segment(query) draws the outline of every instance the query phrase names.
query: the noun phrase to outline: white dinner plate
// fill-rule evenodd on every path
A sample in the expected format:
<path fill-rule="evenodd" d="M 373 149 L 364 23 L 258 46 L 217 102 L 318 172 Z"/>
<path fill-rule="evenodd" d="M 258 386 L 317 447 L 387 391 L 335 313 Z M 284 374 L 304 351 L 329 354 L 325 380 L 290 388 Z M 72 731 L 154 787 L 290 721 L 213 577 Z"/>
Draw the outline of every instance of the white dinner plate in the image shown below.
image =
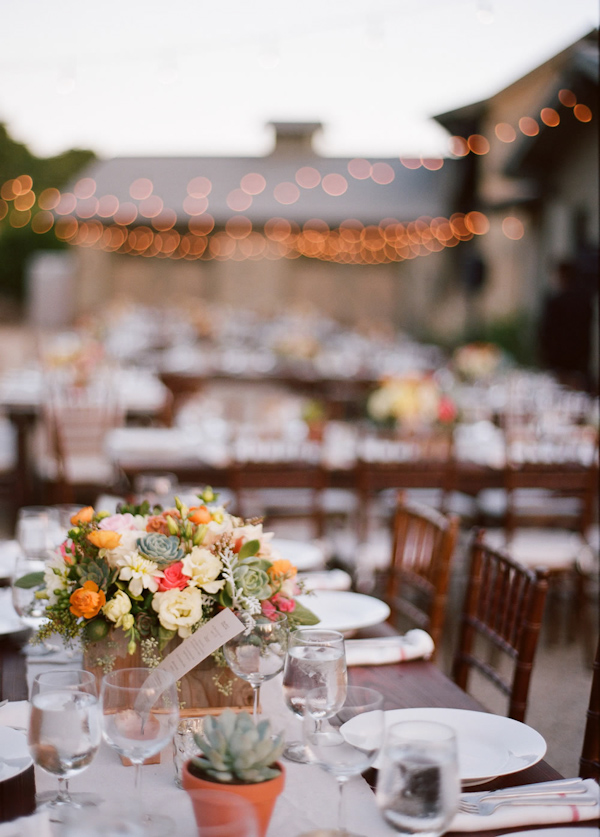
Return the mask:
<path fill-rule="evenodd" d="M 546 751 L 546 742 L 538 732 L 522 723 L 506 717 L 484 712 L 447 708 L 427 707 L 391 710 L 385 712 L 386 729 L 393 724 L 403 721 L 428 720 L 447 724 L 455 730 L 457 738 L 459 775 L 463 785 L 477 784 L 530 767 L 542 759 Z M 368 731 L 369 713 L 351 720 L 344 727 L 349 735 L 362 734 Z"/>
<path fill-rule="evenodd" d="M 282 559 L 287 559 L 300 571 L 315 569 L 323 566 L 325 561 L 323 550 L 319 545 L 313 543 L 280 538 L 273 538 L 270 543 L 272 549 L 276 551 L 280 554 Z"/>
<path fill-rule="evenodd" d="M 338 591 L 318 590 L 311 594 L 296 596 L 297 600 L 320 618 L 319 627 L 347 633 L 384 622 L 390 614 L 390 608 L 386 603 L 376 598 L 348 591 Z"/>
<path fill-rule="evenodd" d="M 27 769 L 33 762 L 27 746 L 26 736 L 21 732 L 9 727 L 0 726 L 0 782 L 12 778 Z"/>

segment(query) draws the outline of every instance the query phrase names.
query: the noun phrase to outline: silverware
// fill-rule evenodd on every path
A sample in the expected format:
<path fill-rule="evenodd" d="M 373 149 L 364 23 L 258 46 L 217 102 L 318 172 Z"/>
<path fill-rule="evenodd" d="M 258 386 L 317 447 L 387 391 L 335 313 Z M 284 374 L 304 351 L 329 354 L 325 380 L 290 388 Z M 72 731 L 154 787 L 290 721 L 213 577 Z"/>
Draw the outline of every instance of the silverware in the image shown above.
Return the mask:
<path fill-rule="evenodd" d="M 588 789 L 581 779 L 576 779 L 559 780 L 527 786 L 503 789 L 491 792 L 470 793 L 459 801 L 459 811 L 466 813 L 472 813 L 487 816 L 502 805 L 569 804 L 594 804 L 597 800 L 593 794 L 588 793 Z"/>

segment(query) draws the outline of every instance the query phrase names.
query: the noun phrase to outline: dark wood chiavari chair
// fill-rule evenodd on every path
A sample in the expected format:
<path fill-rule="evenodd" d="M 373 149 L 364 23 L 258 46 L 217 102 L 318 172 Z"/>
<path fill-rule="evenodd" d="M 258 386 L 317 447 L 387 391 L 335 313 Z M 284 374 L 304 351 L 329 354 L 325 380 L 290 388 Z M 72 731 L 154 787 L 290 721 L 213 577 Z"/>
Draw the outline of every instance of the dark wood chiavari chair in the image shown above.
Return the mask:
<path fill-rule="evenodd" d="M 476 670 L 508 697 L 508 717 L 522 722 L 525 717 L 532 669 L 541 626 L 548 584 L 548 572 L 544 569 L 531 570 L 514 561 L 507 553 L 485 543 L 485 531 L 481 530 L 475 535 L 470 552 L 470 564 L 465 603 L 461 619 L 458 647 L 454 658 L 452 676 L 460 687 L 467 691 L 472 670 Z M 512 662 L 510 674 L 503 672 L 501 661 L 507 658 Z"/>

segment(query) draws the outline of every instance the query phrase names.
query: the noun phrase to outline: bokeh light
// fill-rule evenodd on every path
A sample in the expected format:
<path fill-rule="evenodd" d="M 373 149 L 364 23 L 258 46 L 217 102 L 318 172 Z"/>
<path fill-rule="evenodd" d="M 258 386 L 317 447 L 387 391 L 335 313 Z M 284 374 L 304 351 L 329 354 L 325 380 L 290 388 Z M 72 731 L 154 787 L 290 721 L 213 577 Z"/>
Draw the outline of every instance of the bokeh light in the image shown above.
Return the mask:
<path fill-rule="evenodd" d="M 205 198 L 199 198 L 188 195 L 183 202 L 183 208 L 186 213 L 192 216 L 204 214 L 208 207 L 208 200 Z"/>
<path fill-rule="evenodd" d="M 115 223 L 121 226 L 125 226 L 132 223 L 136 220 L 138 212 L 137 208 L 132 202 L 123 202 L 118 208 L 114 216 Z"/>
<path fill-rule="evenodd" d="M 55 188 L 47 188 L 41 192 L 38 198 L 38 205 L 40 209 L 47 210 L 53 209 L 58 205 L 61 196 L 59 190 Z"/>
<path fill-rule="evenodd" d="M 252 222 L 245 216 L 239 216 L 228 219 L 225 225 L 226 232 L 234 239 L 242 239 L 247 237 L 252 231 Z"/>
<path fill-rule="evenodd" d="M 382 162 L 378 162 L 373 164 L 371 171 L 371 179 L 376 183 L 380 185 L 386 185 L 392 182 L 395 178 L 395 173 L 393 168 L 388 163 Z"/>
<path fill-rule="evenodd" d="M 119 202 L 116 196 L 110 194 L 99 197 L 98 204 L 97 213 L 100 217 L 107 218 L 113 216 L 117 211 L 119 207 Z"/>
<path fill-rule="evenodd" d="M 38 234 L 42 234 L 51 230 L 54 223 L 54 216 L 50 211 L 42 210 L 35 214 L 31 222 L 32 231 Z"/>
<path fill-rule="evenodd" d="M 261 174 L 255 173 L 250 173 L 241 178 L 240 185 L 242 191 L 249 195 L 257 195 L 263 192 L 266 186 L 266 180 Z"/>
<path fill-rule="evenodd" d="M 75 185 L 73 190 L 76 197 L 83 200 L 93 196 L 96 190 L 96 184 L 93 178 L 81 178 Z"/>
<path fill-rule="evenodd" d="M 592 117 L 592 113 L 589 107 L 583 104 L 576 104 L 573 110 L 574 116 L 581 122 L 586 123 L 591 121 Z"/>
<path fill-rule="evenodd" d="M 524 227 L 522 222 L 517 218 L 513 216 L 506 216 L 502 222 L 502 231 L 506 237 L 512 240 L 520 240 L 524 235 Z"/>
<path fill-rule="evenodd" d="M 226 202 L 228 206 L 232 211 L 241 212 L 246 211 L 252 204 L 252 197 L 241 189 L 233 190 L 227 195 Z"/>
<path fill-rule="evenodd" d="M 567 89 L 561 89 L 558 94 L 558 98 L 560 103 L 567 107 L 574 107 L 577 102 L 577 99 L 575 95 L 571 90 Z"/>
<path fill-rule="evenodd" d="M 61 194 L 60 199 L 55 208 L 56 213 L 63 216 L 69 215 L 74 212 L 77 204 L 77 201 L 73 193 L 66 192 Z"/>
<path fill-rule="evenodd" d="M 469 231 L 476 235 L 482 235 L 487 233 L 490 228 L 490 222 L 486 215 L 478 211 L 471 211 L 465 215 L 465 225 Z"/>
<path fill-rule="evenodd" d="M 132 198 L 136 200 L 143 200 L 147 198 L 152 194 L 153 188 L 153 184 L 151 180 L 147 178 L 138 178 L 130 185 L 129 193 Z"/>
<path fill-rule="evenodd" d="M 321 181 L 321 173 L 315 168 L 307 166 L 299 168 L 295 175 L 296 183 L 301 187 L 307 189 L 312 189 L 319 185 Z"/>
<path fill-rule="evenodd" d="M 551 127 L 557 127 L 560 123 L 560 117 L 555 109 L 546 107 L 541 110 L 540 116 L 541 120 L 546 126 Z"/>
<path fill-rule="evenodd" d="M 503 142 L 506 143 L 514 142 L 517 135 L 515 129 L 509 123 L 503 122 L 499 122 L 495 127 L 495 134 L 498 139 Z"/>
<path fill-rule="evenodd" d="M 481 134 L 471 134 L 467 141 L 468 147 L 470 151 L 477 155 L 484 155 L 488 153 L 490 149 L 489 141 Z"/>
<path fill-rule="evenodd" d="M 354 178 L 359 180 L 368 179 L 371 175 L 372 167 L 368 160 L 361 158 L 355 158 L 348 162 L 347 168 L 350 175 Z"/>
<path fill-rule="evenodd" d="M 275 187 L 273 194 L 276 200 L 281 204 L 288 205 L 295 203 L 299 199 L 300 193 L 296 184 L 289 182 L 282 182 Z"/>
<path fill-rule="evenodd" d="M 156 195 L 151 195 L 151 196 L 142 200 L 139 205 L 139 213 L 147 218 L 153 218 L 158 216 L 162 212 L 163 206 L 163 202 L 161 198 Z"/>
<path fill-rule="evenodd" d="M 187 191 L 188 195 L 198 198 L 207 198 L 212 189 L 212 183 L 207 177 L 199 176 L 192 179 L 187 186 Z"/>
<path fill-rule="evenodd" d="M 31 209 L 35 202 L 35 193 L 30 190 L 19 195 L 15 197 L 14 202 L 14 206 L 16 210 L 25 211 Z"/>
<path fill-rule="evenodd" d="M 167 208 L 162 211 L 158 217 L 152 219 L 152 226 L 159 231 L 166 231 L 172 229 L 175 225 L 177 221 L 177 216 L 174 210 L 169 208 Z"/>
<path fill-rule="evenodd" d="M 6 201 L 12 201 L 21 192 L 20 185 L 13 179 L 9 179 L 3 183 L 0 192 L 0 197 Z M 17 190 L 15 192 L 15 185 Z"/>
<path fill-rule="evenodd" d="M 539 132 L 539 126 L 536 120 L 531 117 L 524 116 L 519 119 L 519 128 L 524 135 L 531 137 L 536 136 Z"/>
<path fill-rule="evenodd" d="M 411 158 L 399 157 L 400 161 L 403 166 L 408 169 L 415 170 L 421 167 L 422 164 L 420 158 Z"/>
<path fill-rule="evenodd" d="M 9 216 L 9 221 L 10 225 L 14 228 L 21 228 L 26 226 L 29 222 L 31 218 L 31 212 L 28 210 L 21 211 L 17 209 L 11 209 Z"/>
<path fill-rule="evenodd" d="M 265 225 L 265 236 L 273 241 L 280 242 L 286 239 L 291 233 L 291 224 L 287 219 L 276 217 L 268 220 Z"/>
<path fill-rule="evenodd" d="M 77 215 L 81 218 L 88 219 L 93 217 L 97 213 L 98 205 L 98 200 L 92 196 L 86 199 L 81 199 L 77 201 Z"/>
<path fill-rule="evenodd" d="M 463 157 L 469 154 L 469 147 L 467 142 L 462 136 L 453 136 L 449 138 L 448 143 L 449 149 L 451 154 L 458 157 Z"/>
<path fill-rule="evenodd" d="M 345 177 L 340 174 L 332 173 L 323 177 L 321 185 L 324 192 L 329 195 L 335 197 L 340 196 L 346 192 L 348 188 L 348 183 Z"/>
<path fill-rule="evenodd" d="M 187 225 L 192 234 L 197 236 L 210 234 L 214 228 L 215 224 L 213 217 L 208 214 L 203 214 L 203 215 L 191 218 Z"/>
<path fill-rule="evenodd" d="M 438 171 L 443 167 L 444 163 L 443 159 L 439 158 L 421 158 L 421 160 L 423 167 L 431 171 Z"/>

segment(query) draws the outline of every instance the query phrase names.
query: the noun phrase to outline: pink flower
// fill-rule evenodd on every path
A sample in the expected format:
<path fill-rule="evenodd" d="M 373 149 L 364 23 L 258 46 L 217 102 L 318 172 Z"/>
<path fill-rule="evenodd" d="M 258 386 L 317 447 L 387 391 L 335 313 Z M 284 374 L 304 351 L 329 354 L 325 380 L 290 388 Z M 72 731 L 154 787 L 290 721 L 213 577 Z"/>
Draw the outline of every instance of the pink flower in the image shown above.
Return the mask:
<path fill-rule="evenodd" d="M 273 622 L 278 611 L 272 603 L 268 600 L 263 600 L 261 603 L 261 608 L 263 615 L 270 619 Z"/>
<path fill-rule="evenodd" d="M 163 571 L 163 577 L 155 577 L 158 584 L 158 592 L 166 592 L 167 590 L 176 589 L 183 590 L 189 584 L 189 577 L 182 574 L 183 565 L 180 560 L 166 567 Z"/>
<path fill-rule="evenodd" d="M 123 514 L 115 514 L 102 519 L 98 524 L 98 528 L 104 530 L 108 530 L 117 532 L 134 531 L 137 529 L 133 515 L 129 513 Z"/>
<path fill-rule="evenodd" d="M 280 595 L 281 594 L 276 594 L 271 597 L 271 601 L 280 612 L 292 612 L 295 608 L 296 602 L 292 599 L 290 599 Z"/>

